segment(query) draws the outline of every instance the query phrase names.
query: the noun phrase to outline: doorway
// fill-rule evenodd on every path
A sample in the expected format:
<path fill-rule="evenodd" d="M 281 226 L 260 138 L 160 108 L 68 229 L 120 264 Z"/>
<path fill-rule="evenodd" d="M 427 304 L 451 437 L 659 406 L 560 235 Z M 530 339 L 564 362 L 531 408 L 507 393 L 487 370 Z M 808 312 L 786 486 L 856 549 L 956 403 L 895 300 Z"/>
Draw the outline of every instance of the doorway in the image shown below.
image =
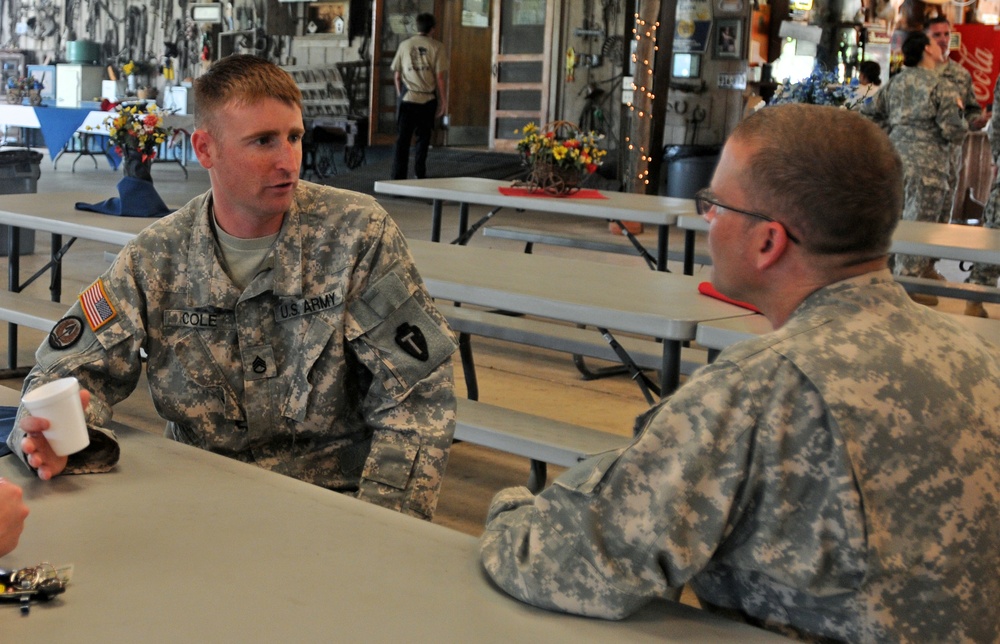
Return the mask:
<path fill-rule="evenodd" d="M 445 28 L 440 31 L 451 56 L 448 84 L 449 99 L 448 122 L 445 127 L 445 144 L 452 146 L 487 146 L 489 142 L 489 130 L 490 116 L 487 107 L 491 93 L 491 83 L 490 72 L 492 60 L 493 26 L 491 0 L 464 0 L 448 3 L 445 19 Z"/>
<path fill-rule="evenodd" d="M 375 144 L 393 144 L 396 137 L 396 98 L 391 64 L 400 42 L 416 34 L 415 17 L 422 12 L 434 14 L 439 24 L 432 35 L 443 42 L 450 57 L 448 75 L 448 121 L 437 125 L 432 141 L 434 145 L 489 145 L 489 111 L 487 107 L 491 90 L 490 74 L 492 35 L 491 5 L 494 0 L 466 0 L 444 3 L 433 0 L 376 0 L 372 67 L 373 84 L 370 131 L 370 140 Z"/>
<path fill-rule="evenodd" d="M 549 121 L 550 103 L 551 54 L 556 2 L 541 0 L 494 0 L 493 17 L 493 50 L 490 116 L 490 148 L 507 151 L 516 149 L 521 130 L 529 121 L 541 125 Z"/>

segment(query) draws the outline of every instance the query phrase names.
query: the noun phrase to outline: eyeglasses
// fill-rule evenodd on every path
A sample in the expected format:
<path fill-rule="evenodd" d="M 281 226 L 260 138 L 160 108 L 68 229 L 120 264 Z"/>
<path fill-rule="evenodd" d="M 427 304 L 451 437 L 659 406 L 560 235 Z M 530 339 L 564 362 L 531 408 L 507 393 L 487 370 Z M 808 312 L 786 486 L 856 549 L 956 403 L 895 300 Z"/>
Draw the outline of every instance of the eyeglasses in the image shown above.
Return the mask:
<path fill-rule="evenodd" d="M 737 208 L 719 202 L 715 197 L 714 193 L 710 189 L 706 188 L 695 194 L 695 200 L 697 213 L 702 216 L 707 215 L 711 208 L 714 207 L 734 212 L 769 222 L 777 224 L 783 228 L 788 238 L 794 243 L 798 244 L 800 241 L 791 233 L 786 225 L 767 215 Z"/>

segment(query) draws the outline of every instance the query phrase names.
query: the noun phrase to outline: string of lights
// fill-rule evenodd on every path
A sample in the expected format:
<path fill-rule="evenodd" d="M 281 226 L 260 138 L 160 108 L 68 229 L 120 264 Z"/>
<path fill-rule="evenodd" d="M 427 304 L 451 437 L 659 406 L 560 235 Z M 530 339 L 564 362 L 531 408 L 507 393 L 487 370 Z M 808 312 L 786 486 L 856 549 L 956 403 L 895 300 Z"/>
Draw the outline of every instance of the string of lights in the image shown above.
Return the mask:
<path fill-rule="evenodd" d="M 645 143 L 640 141 L 647 141 L 649 137 L 637 137 L 637 141 L 633 142 L 633 132 L 641 129 L 648 129 L 652 119 L 652 105 L 655 95 L 653 91 L 654 73 L 652 62 L 658 49 L 657 38 L 658 21 L 648 21 L 637 13 L 634 14 L 635 26 L 632 31 L 636 44 L 632 58 L 634 72 L 633 76 L 632 91 L 633 100 L 626 103 L 635 125 L 625 137 L 626 146 L 631 157 L 637 157 L 635 165 L 635 179 L 643 185 L 649 185 L 649 165 L 653 160 Z"/>

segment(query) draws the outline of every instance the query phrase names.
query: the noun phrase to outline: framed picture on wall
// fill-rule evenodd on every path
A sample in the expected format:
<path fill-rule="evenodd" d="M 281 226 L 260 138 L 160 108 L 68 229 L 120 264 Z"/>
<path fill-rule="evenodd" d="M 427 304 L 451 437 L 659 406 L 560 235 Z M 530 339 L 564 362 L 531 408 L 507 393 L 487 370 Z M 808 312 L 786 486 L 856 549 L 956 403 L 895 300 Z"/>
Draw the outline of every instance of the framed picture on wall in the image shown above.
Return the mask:
<path fill-rule="evenodd" d="M 720 19 L 716 21 L 714 32 L 714 40 L 713 57 L 717 59 L 741 59 L 744 46 L 743 25 L 742 19 L 734 18 L 732 19 Z"/>
<path fill-rule="evenodd" d="M 347 36 L 347 24 L 349 9 L 349 2 L 345 0 L 341 2 L 322 2 L 312 3 L 309 7 L 309 23 L 306 28 L 309 33 L 323 33 Z"/>

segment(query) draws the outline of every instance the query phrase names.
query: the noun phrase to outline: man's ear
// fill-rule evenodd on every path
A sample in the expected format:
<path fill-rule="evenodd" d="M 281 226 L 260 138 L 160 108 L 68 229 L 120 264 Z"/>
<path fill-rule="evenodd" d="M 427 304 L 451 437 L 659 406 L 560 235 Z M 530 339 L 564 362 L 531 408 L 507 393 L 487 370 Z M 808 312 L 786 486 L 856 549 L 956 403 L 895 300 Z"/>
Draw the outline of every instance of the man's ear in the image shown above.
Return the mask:
<path fill-rule="evenodd" d="M 779 261 L 789 249 L 791 243 L 786 232 L 780 224 L 768 222 L 764 225 L 755 228 L 761 232 L 755 238 L 756 250 L 755 262 L 758 269 L 763 270 L 769 268 Z"/>
<path fill-rule="evenodd" d="M 200 129 L 196 129 L 191 136 L 191 144 L 200 164 L 205 168 L 209 169 L 214 165 L 213 158 L 213 151 L 214 147 L 212 137 L 206 130 Z"/>

